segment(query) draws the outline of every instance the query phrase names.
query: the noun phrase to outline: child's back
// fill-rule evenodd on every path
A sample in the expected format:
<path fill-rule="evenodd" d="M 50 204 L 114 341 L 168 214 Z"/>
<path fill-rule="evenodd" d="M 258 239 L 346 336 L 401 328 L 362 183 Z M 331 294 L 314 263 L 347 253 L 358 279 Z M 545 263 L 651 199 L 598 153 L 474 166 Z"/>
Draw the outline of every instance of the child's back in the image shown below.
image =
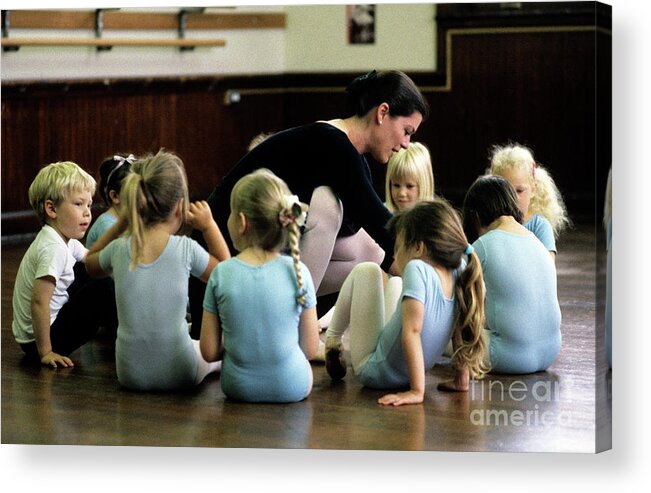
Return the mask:
<path fill-rule="evenodd" d="M 493 371 L 499 373 L 528 373 L 547 369 L 556 358 L 560 350 L 561 340 L 560 324 L 561 316 L 557 295 L 556 275 L 553 261 L 542 243 L 532 234 L 515 234 L 499 230 L 493 230 L 480 237 L 473 245 L 481 262 L 486 288 L 486 319 L 490 333 L 490 360 Z"/>
<path fill-rule="evenodd" d="M 119 323 L 116 342 L 116 367 L 118 379 L 123 386 L 144 390 L 163 390 L 190 387 L 196 384 L 195 379 L 199 363 L 188 332 L 188 326 L 185 319 L 188 293 L 187 280 L 190 274 L 198 277 L 204 272 L 208 264 L 209 254 L 193 240 L 187 237 L 171 235 L 167 245 L 159 257 L 151 263 L 140 264 L 133 270 L 128 270 L 131 259 L 129 238 L 120 238 L 110 243 L 100 254 L 100 265 L 107 272 L 111 272 L 114 279 Z"/>
<path fill-rule="evenodd" d="M 188 277 L 192 275 L 206 281 L 218 260 L 219 251 L 227 253 L 226 245 L 210 213 L 207 203 L 189 203 L 185 167 L 179 156 L 160 150 L 156 155 L 144 157 L 133 164 L 133 172 L 125 179 L 123 189 L 124 209 L 117 226 L 128 219 L 127 236 L 107 242 L 109 236 L 112 240 L 118 232 L 112 227 L 93 247 L 94 251 L 87 260 L 87 267 L 92 275 L 99 277 L 110 275 L 115 279 L 115 295 L 119 322 L 116 343 L 116 369 L 120 383 L 126 387 L 141 390 L 171 390 L 190 387 L 200 383 L 207 374 L 217 369 L 217 365 L 210 365 L 199 356 L 199 342 L 191 339 L 185 318 L 188 298 Z M 175 235 L 187 220 L 203 231 L 210 249 L 210 255 L 194 239 Z"/>
<path fill-rule="evenodd" d="M 244 176 L 236 183 L 231 193 L 231 212 L 228 222 L 229 232 L 234 245 L 240 252 L 238 256 L 222 263 L 211 273 L 204 297 L 201 336 L 201 353 L 207 361 L 214 361 L 223 350 L 222 390 L 228 397 L 251 402 L 294 402 L 304 399 L 311 392 L 313 376 L 308 358 L 313 357 L 318 345 L 318 324 L 316 316 L 316 298 L 313 280 L 307 268 L 300 260 L 299 244 L 300 234 L 299 229 L 304 223 L 307 207 L 292 195 L 284 182 L 268 170 L 262 169 Z M 292 257 L 283 255 L 281 251 L 288 246 Z"/>
<path fill-rule="evenodd" d="M 302 277 L 305 283 L 306 298 L 303 307 L 296 302 L 296 277 L 292 258 L 282 255 L 261 265 L 251 265 L 235 257 L 219 264 L 214 270 L 208 283 L 204 305 L 206 309 L 219 314 L 224 341 L 224 355 L 221 378 L 222 389 L 227 396 L 235 399 L 253 402 L 285 402 L 298 401 L 306 397 L 311 389 L 312 377 L 309 363 L 299 344 L 299 333 L 298 329 L 301 312 L 316 305 L 316 299 L 311 277 L 306 267 L 301 263 Z"/>

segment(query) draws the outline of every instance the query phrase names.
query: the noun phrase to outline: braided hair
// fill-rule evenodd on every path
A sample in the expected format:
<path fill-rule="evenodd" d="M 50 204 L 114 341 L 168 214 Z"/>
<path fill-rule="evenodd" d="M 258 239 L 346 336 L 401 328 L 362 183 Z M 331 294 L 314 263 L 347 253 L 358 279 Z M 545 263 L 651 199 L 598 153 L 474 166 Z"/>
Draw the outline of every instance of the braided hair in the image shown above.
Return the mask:
<path fill-rule="evenodd" d="M 241 178 L 232 189 L 230 203 L 231 211 L 244 214 L 250 225 L 249 233 L 252 244 L 268 251 L 275 251 L 280 250 L 288 246 L 292 257 L 298 286 L 296 300 L 301 305 L 305 305 L 306 292 L 300 266 L 300 251 L 299 247 L 300 229 L 304 222 L 308 207 L 299 201 L 297 197 L 291 194 L 285 182 L 269 170 L 263 168 L 255 171 Z"/>

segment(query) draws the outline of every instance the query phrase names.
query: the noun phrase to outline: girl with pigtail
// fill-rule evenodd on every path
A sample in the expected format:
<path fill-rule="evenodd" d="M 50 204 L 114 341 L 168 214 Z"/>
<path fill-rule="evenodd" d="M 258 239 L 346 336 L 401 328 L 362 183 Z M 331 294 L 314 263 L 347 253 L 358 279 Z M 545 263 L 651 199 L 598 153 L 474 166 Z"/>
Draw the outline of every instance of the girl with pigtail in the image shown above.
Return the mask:
<path fill-rule="evenodd" d="M 332 379 L 342 379 L 348 370 L 342 340 L 346 330 L 350 330 L 350 356 L 354 373 L 366 387 L 379 389 L 409 389 L 402 392 L 386 394 L 379 399 L 379 404 L 396 406 L 423 403 L 425 392 L 425 375 L 434 365 L 451 338 L 455 343 L 454 361 L 458 367 L 468 368 L 474 378 L 480 379 L 488 369 L 484 364 L 485 343 L 481 336 L 484 322 L 484 296 L 482 271 L 478 260 L 464 234 L 460 218 L 447 201 L 437 198 L 419 203 L 412 208 L 395 216 L 389 224 L 396 241 L 394 256 L 402 277 L 391 277 L 385 285 L 379 265 L 364 262 L 355 267 L 344 283 L 335 306 L 335 313 L 326 334 L 326 368 Z"/>
<path fill-rule="evenodd" d="M 118 319 L 116 346 L 116 369 L 119 382 L 127 388 L 150 391 L 175 390 L 193 387 L 198 384 L 210 373 L 219 369 L 219 363 L 209 363 L 201 357 L 198 340 L 191 339 L 185 318 L 188 298 L 187 283 L 182 281 L 192 275 L 206 282 L 217 263 L 230 257 L 227 245 L 205 201 L 189 204 L 187 180 L 183 163 L 179 157 L 169 152 L 161 151 L 155 155 L 143 157 L 132 164 L 132 171 L 123 181 L 121 193 L 122 208 L 118 222 L 96 241 L 86 260 L 88 272 L 95 277 L 113 276 L 114 280 Z M 189 237 L 175 235 L 186 221 L 203 233 L 209 252 Z M 116 239 L 126 228 L 126 236 Z"/>
<path fill-rule="evenodd" d="M 518 205 L 523 215 L 523 225 L 541 241 L 554 258 L 556 254 L 556 240 L 563 229 L 571 224 L 567 212 L 562 196 L 548 171 L 535 161 L 532 150 L 519 144 L 513 144 L 504 146 L 494 146 L 491 153 L 489 174 L 500 176 L 509 182 L 516 192 Z"/>
<path fill-rule="evenodd" d="M 223 392 L 229 398 L 251 402 L 295 402 L 306 398 L 311 391 L 313 379 L 312 370 L 308 360 L 315 356 L 319 341 L 315 290 L 310 272 L 300 260 L 300 229 L 305 223 L 307 206 L 291 193 L 284 181 L 266 169 L 260 169 L 239 179 L 232 190 L 230 198 L 230 214 L 227 225 L 234 248 L 239 252 L 237 256 L 219 264 L 212 274 L 206 288 L 201 331 L 201 352 L 208 362 L 224 358 L 220 380 Z M 291 256 L 282 254 L 288 245 Z"/>

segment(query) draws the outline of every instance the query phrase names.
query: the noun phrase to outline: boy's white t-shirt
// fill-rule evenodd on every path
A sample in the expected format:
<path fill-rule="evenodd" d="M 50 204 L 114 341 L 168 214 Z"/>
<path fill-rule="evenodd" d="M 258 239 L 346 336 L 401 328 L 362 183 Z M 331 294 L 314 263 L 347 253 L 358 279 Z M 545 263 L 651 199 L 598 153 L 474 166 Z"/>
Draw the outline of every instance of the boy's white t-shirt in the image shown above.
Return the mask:
<path fill-rule="evenodd" d="M 67 244 L 52 226 L 45 225 L 28 249 L 20 264 L 16 278 L 13 296 L 13 319 L 12 328 L 15 339 L 20 344 L 28 343 L 35 340 L 32 323 L 31 300 L 35 280 L 49 275 L 55 279 L 55 288 L 50 303 L 50 325 L 54 322 L 60 309 L 68 300 L 67 290 L 74 280 L 74 266 L 76 262 L 84 260 L 88 251 L 79 240 L 70 239 Z"/>

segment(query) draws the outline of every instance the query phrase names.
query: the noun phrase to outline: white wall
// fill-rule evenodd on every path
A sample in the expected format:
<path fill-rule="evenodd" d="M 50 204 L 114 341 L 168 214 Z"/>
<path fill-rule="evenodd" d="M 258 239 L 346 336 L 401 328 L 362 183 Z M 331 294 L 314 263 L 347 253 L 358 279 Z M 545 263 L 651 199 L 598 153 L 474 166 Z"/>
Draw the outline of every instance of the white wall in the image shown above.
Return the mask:
<path fill-rule="evenodd" d="M 395 69 L 406 71 L 430 71 L 435 69 L 435 4 L 377 4 L 376 9 L 376 42 L 371 45 L 350 45 L 347 40 L 346 5 L 309 6 L 291 6 L 287 8 L 286 63 L 286 72 L 331 72 L 352 70 Z"/>
<path fill-rule="evenodd" d="M 285 67 L 284 50 L 286 30 L 275 29 L 198 30 L 188 30 L 186 38 L 225 39 L 225 47 L 202 47 L 189 51 L 182 51 L 174 47 L 115 47 L 108 51 L 98 51 L 92 47 L 22 47 L 16 52 L 2 52 L 0 69 L 2 80 L 72 79 L 178 76 L 191 76 L 224 74 L 282 73 Z M 94 38 L 94 31 L 42 30 L 10 29 L 10 37 L 45 37 Z M 176 38 L 176 31 L 142 31 L 104 30 L 103 38 Z M 263 7 L 252 9 L 258 12 L 284 12 L 284 7 Z M 151 8 L 152 12 L 167 11 Z M 128 11 L 137 9 L 122 9 Z"/>
<path fill-rule="evenodd" d="M 92 79 L 138 77 L 195 76 L 219 74 L 274 74 L 286 72 L 317 72 L 362 71 L 369 69 L 435 70 L 435 33 L 434 20 L 435 6 L 431 4 L 379 4 L 376 9 L 376 43 L 372 45 L 348 45 L 346 37 L 346 5 L 302 5 L 236 7 L 241 11 L 270 12 L 285 12 L 287 16 L 287 29 L 257 29 L 243 30 L 189 31 L 186 37 L 226 39 L 226 47 L 202 48 L 184 52 L 172 47 L 149 48 L 115 47 L 109 51 L 99 51 L 90 47 L 22 47 L 16 52 L 2 52 L 0 70 L 2 81 L 56 79 Z M 10 37 L 94 37 L 93 31 L 55 31 L 10 29 Z M 175 31 L 106 31 L 103 37 L 150 38 L 175 38 Z M 151 12 L 169 11 L 169 9 L 149 8 Z"/>

